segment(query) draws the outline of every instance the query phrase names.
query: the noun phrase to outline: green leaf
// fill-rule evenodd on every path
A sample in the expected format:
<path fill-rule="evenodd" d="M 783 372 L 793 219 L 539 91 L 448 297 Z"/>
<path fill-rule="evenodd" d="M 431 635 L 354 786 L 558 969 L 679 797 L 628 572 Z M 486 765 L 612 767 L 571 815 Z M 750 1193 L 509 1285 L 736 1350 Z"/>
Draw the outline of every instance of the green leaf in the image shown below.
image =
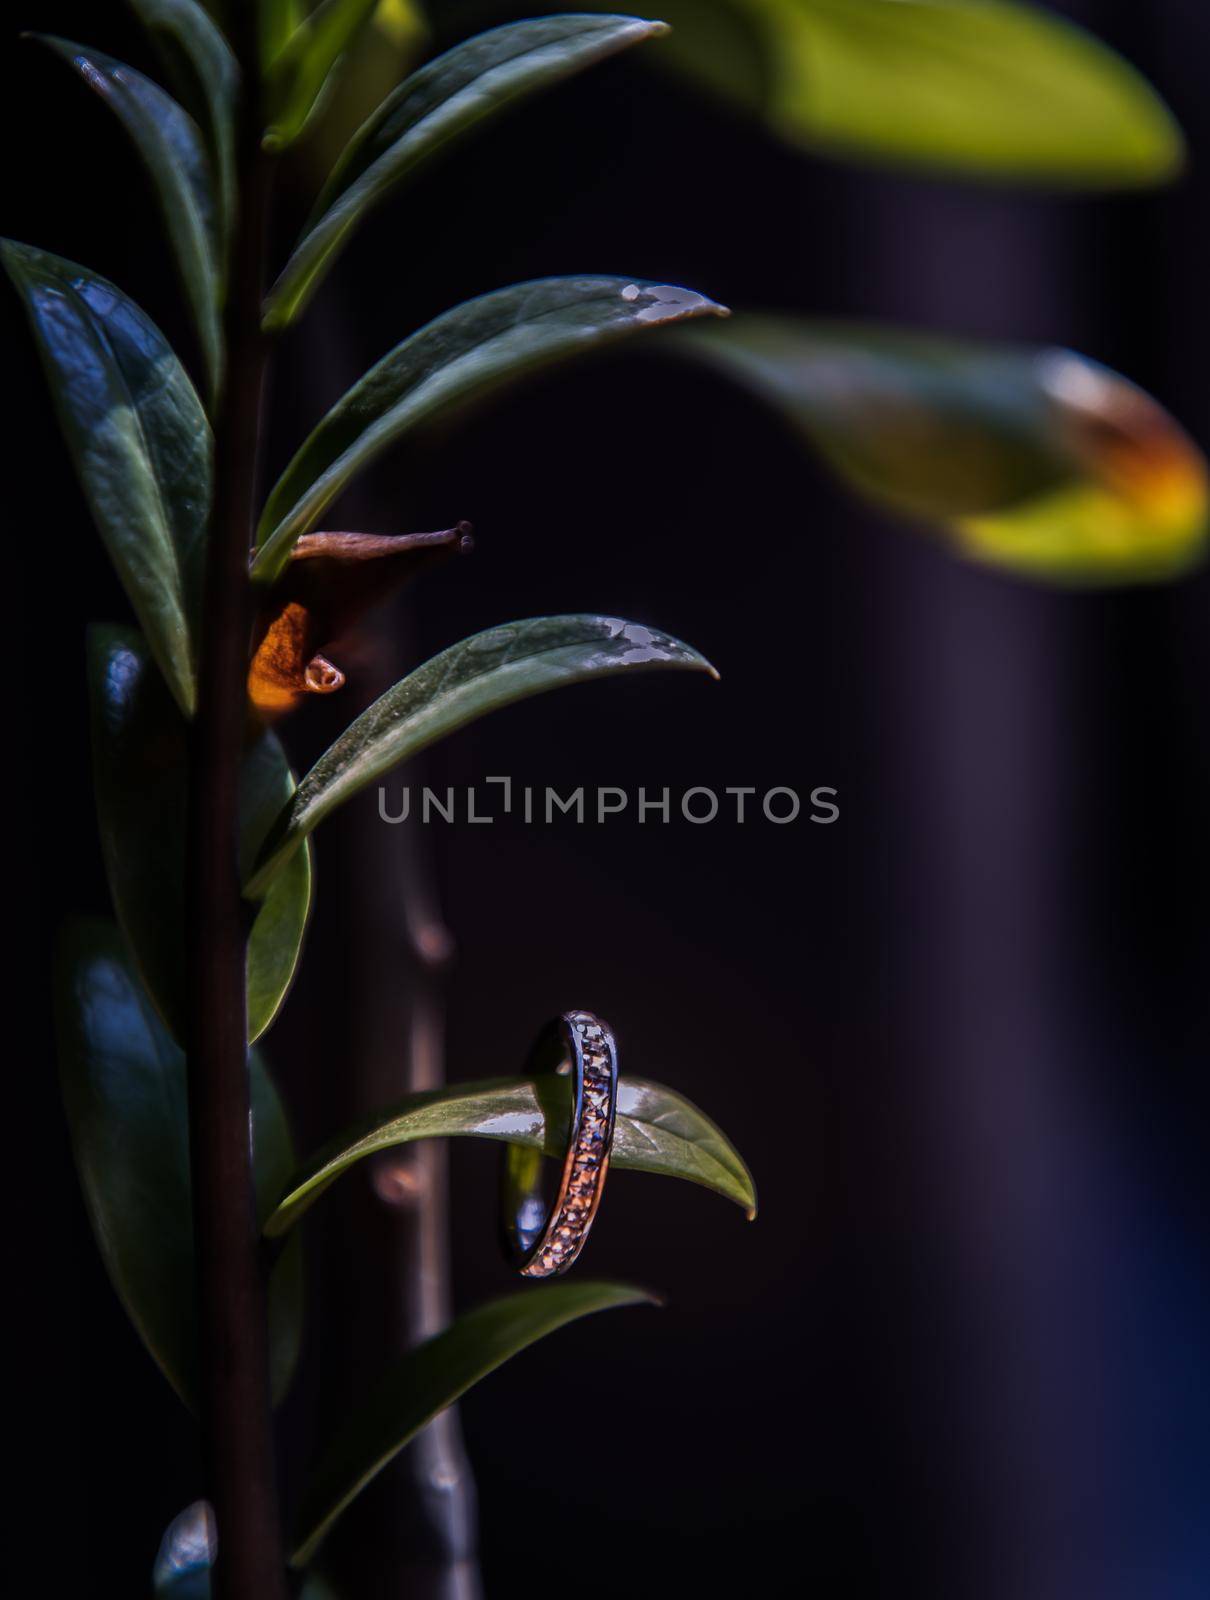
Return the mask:
<path fill-rule="evenodd" d="M 323 0 L 301 23 L 272 62 L 267 76 L 266 91 L 269 113 L 264 142 L 267 149 L 282 150 L 302 133 L 344 51 L 350 46 L 375 9 L 378 0 Z"/>
<path fill-rule="evenodd" d="M 760 115 L 787 140 L 847 157 L 936 168 L 986 179 L 1017 179 L 1093 187 L 1155 184 L 1171 178 L 1183 162 L 1183 140 L 1171 113 L 1138 72 L 1092 36 L 1044 8 L 1003 0 L 674 0 L 667 12 L 674 29 L 666 57 L 708 87 Z"/>
<path fill-rule="evenodd" d="M 1207 464 L 1189 438 L 1156 402 L 1116 373 L 1067 350 L 986 345 L 867 325 L 755 316 L 742 318 L 718 335 L 690 335 L 679 347 L 702 356 L 782 410 L 850 485 L 893 511 L 937 524 L 965 557 L 1049 582 L 1096 584 L 1164 579 L 1190 568 L 1205 552 L 1208 520 Z"/>
<path fill-rule="evenodd" d="M 387 1111 L 374 1113 L 340 1134 L 300 1168 L 265 1225 L 266 1236 L 276 1237 L 290 1229 L 336 1179 L 359 1161 L 381 1150 L 425 1138 L 471 1136 L 534 1148 L 555 1159 L 565 1154 L 570 1092 L 568 1079 L 554 1073 L 535 1078 L 502 1079 L 450 1086 L 413 1095 Z M 738 1153 L 718 1128 L 686 1098 L 659 1084 L 630 1076 L 619 1080 L 611 1162 L 616 1167 L 680 1178 L 714 1190 L 756 1216 L 756 1194 L 751 1176 Z"/>
<path fill-rule="evenodd" d="M 305 1567 L 336 1520 L 356 1496 L 427 1423 L 505 1361 L 575 1319 L 603 1310 L 655 1301 L 645 1291 L 618 1285 L 591 1282 L 559 1284 L 497 1300 L 475 1309 L 404 1357 L 384 1376 L 362 1407 L 349 1415 L 324 1453 L 304 1496 L 293 1566 Z"/>
<path fill-rule="evenodd" d="M 604 616 L 574 615 L 531 619 L 491 628 L 448 648 L 397 683 L 361 714 L 308 772 L 267 837 L 246 893 L 254 899 L 262 896 L 308 835 L 329 812 L 393 767 L 484 714 L 546 690 L 598 676 L 631 669 L 686 669 L 718 674 L 698 652 L 671 637 L 639 625 Z"/>
<path fill-rule="evenodd" d="M 98 528 L 160 668 L 183 712 L 191 715 L 195 701 L 195 639 L 201 596 L 206 528 L 211 494 L 212 441 L 202 406 L 183 368 L 154 324 L 111 283 L 72 263 L 20 243 L 0 241 L 4 264 L 25 305 L 76 471 Z"/>
<path fill-rule="evenodd" d="M 147 169 L 163 213 L 175 261 L 198 332 L 212 396 L 221 386 L 223 355 L 221 316 L 223 289 L 217 231 L 215 194 L 205 143 L 194 121 L 164 90 L 133 68 L 100 52 L 53 36 L 33 35 L 74 68 L 81 78 L 117 116 Z"/>
<path fill-rule="evenodd" d="M 371 208 L 436 152 L 483 120 L 529 94 L 547 87 L 628 46 L 666 31 L 663 24 L 618 16 L 572 15 L 533 19 L 498 28 L 465 41 L 408 77 L 376 110 L 352 140 L 321 193 L 312 217 L 266 302 L 265 323 L 267 328 L 283 328 L 298 317 L 348 238 Z"/>
<path fill-rule="evenodd" d="M 187 989 L 185 885 L 185 845 L 188 784 L 186 724 L 151 667 L 144 641 L 133 629 L 95 626 L 88 635 L 88 677 L 92 713 L 94 777 L 103 854 L 116 913 L 144 982 L 170 1032 L 183 1039 Z M 294 977 L 307 922 L 310 897 L 310 852 L 297 854 L 260 906 L 249 937 L 247 974 L 250 1040 L 259 1037 L 271 1023 Z M 241 791 L 241 844 L 245 869 L 249 869 L 270 825 L 294 790 L 293 776 L 276 735 L 262 731 L 245 752 Z"/>
<path fill-rule="evenodd" d="M 198 0 L 128 0 L 157 48 L 178 98 L 205 133 L 215 184 L 221 238 L 228 242 L 233 227 L 236 201 L 234 150 L 236 106 L 239 90 L 239 68 L 224 36 Z"/>
<path fill-rule="evenodd" d="M 262 514 L 254 576 L 267 582 L 281 574 L 296 538 L 310 529 L 356 473 L 420 425 L 447 415 L 551 363 L 630 334 L 695 317 L 727 315 L 725 309 L 691 290 L 619 277 L 571 277 L 532 281 L 490 293 L 446 312 L 394 348 L 345 394 L 307 439 L 276 484 Z"/>
<path fill-rule="evenodd" d="M 147 1348 L 187 1405 L 196 1391 L 196 1338 L 186 1070 L 183 1054 L 164 1029 L 129 966 L 118 930 L 106 922 L 82 921 L 68 926 L 60 950 L 57 1004 L 61 1084 L 76 1163 L 92 1228 L 111 1282 Z M 265 1216 L 294 1166 L 284 1111 L 267 1074 L 254 1052 L 250 1058 L 253 1142 L 259 1216 Z M 302 1308 L 298 1250 L 288 1249 L 275 1267 L 270 1284 L 271 1337 L 275 1394 L 285 1393 L 297 1354 Z"/>
<path fill-rule="evenodd" d="M 275 59 L 301 25 L 305 15 L 305 0 L 255 0 L 259 16 L 259 36 L 262 76 L 267 76 Z M 238 4 L 246 0 L 237 0 Z"/>

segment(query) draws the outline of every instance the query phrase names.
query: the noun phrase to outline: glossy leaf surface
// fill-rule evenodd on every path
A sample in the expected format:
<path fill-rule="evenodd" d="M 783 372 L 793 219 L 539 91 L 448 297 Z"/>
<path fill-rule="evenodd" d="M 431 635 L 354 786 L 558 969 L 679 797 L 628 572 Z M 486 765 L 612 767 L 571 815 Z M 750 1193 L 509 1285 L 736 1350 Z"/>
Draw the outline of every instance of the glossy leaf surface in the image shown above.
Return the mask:
<path fill-rule="evenodd" d="M 424 1138 L 472 1136 L 524 1146 L 559 1160 L 565 1154 L 569 1111 L 569 1080 L 554 1073 L 535 1079 L 502 1079 L 447 1087 L 411 1096 L 387 1112 L 371 1115 L 345 1131 L 299 1169 L 264 1229 L 273 1238 L 288 1230 L 341 1174 L 375 1152 Z M 620 1079 L 611 1159 L 613 1166 L 680 1178 L 713 1190 L 755 1215 L 757 1194 L 751 1176 L 737 1151 L 714 1124 L 687 1099 L 662 1085 L 630 1077 Z"/>
<path fill-rule="evenodd" d="M 175 1517 L 163 1534 L 153 1569 L 153 1593 L 156 1600 L 211 1600 L 211 1574 L 217 1551 L 217 1541 L 211 1507 L 204 1501 L 197 1501 Z M 299 1600 L 337 1600 L 334 1592 L 317 1574 L 309 1574 L 299 1594 Z"/>
<path fill-rule="evenodd" d="M 269 115 L 265 138 L 266 149 L 281 150 L 295 140 L 304 129 L 340 59 L 374 11 L 378 0 L 322 0 L 300 23 L 271 64 L 266 85 Z"/>
<path fill-rule="evenodd" d="M 701 316 L 726 314 L 724 309 L 692 290 L 616 277 L 542 279 L 496 291 L 448 311 L 398 345 L 345 394 L 310 435 L 273 488 L 261 518 L 254 574 L 264 581 L 279 575 L 298 536 L 308 531 L 351 479 L 386 449 L 417 429 L 560 359 L 582 353 L 630 334 Z"/>
<path fill-rule="evenodd" d="M 265 303 L 265 326 L 279 329 L 297 318 L 363 217 L 427 159 L 479 123 L 527 95 L 551 85 L 624 48 L 664 31 L 664 25 L 634 18 L 586 14 L 532 19 L 498 28 L 464 41 L 405 80 L 379 107 L 356 134 L 323 189 L 309 223 Z"/>
<path fill-rule="evenodd" d="M 165 221 L 175 261 L 198 332 L 212 394 L 218 390 L 222 371 L 221 305 L 223 296 L 214 184 L 205 143 L 196 123 L 170 95 L 135 69 L 98 51 L 51 36 L 35 36 L 71 66 L 117 117 L 131 140 L 150 177 Z"/>
<path fill-rule="evenodd" d="M 178 98 L 205 134 L 215 183 L 215 196 L 222 240 L 229 239 L 234 220 L 235 192 L 234 165 L 234 136 L 236 105 L 239 89 L 239 68 L 224 36 L 198 0 L 128 0 L 158 50 Z"/>
<path fill-rule="evenodd" d="M 683 342 L 780 408 L 853 487 L 897 512 L 938 524 L 965 556 L 1038 579 L 1071 583 L 1130 582 L 1166 578 L 1191 566 L 1205 551 L 1208 508 L 1207 464 L 1189 438 L 1159 405 L 1126 379 L 1068 350 L 981 345 L 870 325 L 808 322 L 789 318 L 745 317 L 719 333 Z"/>
<path fill-rule="evenodd" d="M 474 1385 L 513 1356 L 572 1321 L 595 1312 L 653 1301 L 645 1291 L 618 1285 L 588 1282 L 559 1284 L 493 1301 L 457 1319 L 450 1327 L 405 1356 L 383 1378 L 364 1404 L 349 1415 L 323 1454 L 305 1494 L 299 1524 L 299 1539 L 291 1564 L 305 1566 L 341 1512 L 419 1430 Z"/>
<path fill-rule="evenodd" d="M 986 179 L 1019 179 L 1088 187 L 1148 185 L 1171 178 L 1183 159 L 1183 140 L 1169 110 L 1136 70 L 1092 36 L 1043 6 L 1004 0 L 672 0 L 661 12 L 674 27 L 665 58 L 712 90 L 758 114 L 779 135 L 792 142 L 859 159 L 929 167 Z"/>
<path fill-rule="evenodd" d="M 320 758 L 303 779 L 266 840 L 255 874 L 245 890 L 253 898 L 264 894 L 309 833 L 334 809 L 394 766 L 482 715 L 546 690 L 606 674 L 635 669 L 681 669 L 717 673 L 696 650 L 664 634 L 614 618 L 586 615 L 530 619 L 493 628 L 459 642 L 412 672 L 373 703 Z"/>
<path fill-rule="evenodd" d="M 176 1516 L 164 1532 L 153 1567 L 153 1593 L 157 1600 L 209 1600 L 211 1571 L 217 1551 L 217 1540 L 212 1509 L 207 1501 L 196 1501 Z"/>
<path fill-rule="evenodd" d="M 65 438 L 92 515 L 160 668 L 182 710 L 191 714 L 195 700 L 195 635 L 201 595 L 206 527 L 211 494 L 212 442 L 203 408 L 182 366 L 150 319 L 112 284 L 70 261 L 6 240 L 0 244 L 4 264 L 25 304 Z"/>
<path fill-rule="evenodd" d="M 92 1227 L 111 1282 L 147 1348 L 187 1405 L 195 1393 L 196 1339 L 185 1058 L 161 1024 L 128 963 L 118 929 L 98 921 L 70 925 L 60 951 L 58 1002 L 60 1076 L 74 1154 Z M 254 1053 L 250 1061 L 254 1152 L 259 1212 L 263 1217 L 294 1167 L 289 1132 L 275 1089 Z M 274 1270 L 270 1286 L 271 1350 L 276 1394 L 284 1392 L 296 1359 L 302 1310 L 299 1252 L 288 1248 Z"/>
<path fill-rule="evenodd" d="M 186 998 L 185 843 L 187 796 L 187 728 L 152 667 L 142 638 L 132 629 L 96 626 L 89 634 L 88 672 L 93 732 L 94 777 L 103 854 L 116 913 L 147 989 L 171 1033 L 183 1039 Z M 305 850 L 293 859 L 258 909 L 248 945 L 248 1001 L 250 1038 L 256 1039 L 268 1026 L 285 996 L 297 966 L 310 905 L 310 858 Z M 281 745 L 271 732 L 258 735 L 245 753 L 241 802 L 242 845 L 245 867 L 250 867 L 270 825 L 293 791 L 293 779 Z"/>

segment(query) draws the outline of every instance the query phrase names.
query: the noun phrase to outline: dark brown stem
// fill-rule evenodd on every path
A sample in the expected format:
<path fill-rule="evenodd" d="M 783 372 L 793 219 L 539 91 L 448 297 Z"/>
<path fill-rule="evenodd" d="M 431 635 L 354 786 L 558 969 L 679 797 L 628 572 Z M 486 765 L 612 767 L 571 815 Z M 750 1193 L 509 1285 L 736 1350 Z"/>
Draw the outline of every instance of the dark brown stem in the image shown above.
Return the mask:
<path fill-rule="evenodd" d="M 199 659 L 199 693 L 191 756 L 188 886 L 191 992 L 188 1068 L 201 1379 L 201 1424 L 210 1498 L 216 1517 L 218 1547 L 212 1587 L 216 1600 L 283 1600 L 287 1590 L 277 1504 L 269 1391 L 265 1288 L 258 1244 L 250 1145 L 245 962 L 247 919 L 238 872 L 238 801 L 252 607 L 248 570 L 266 352 L 260 329 L 267 176 L 259 145 L 260 123 L 256 92 L 251 86 L 241 113 L 239 215 L 233 247 L 226 319 L 227 375 L 215 438 L 215 476 Z M 240 52 L 249 87 L 258 80 L 253 42 Z"/>

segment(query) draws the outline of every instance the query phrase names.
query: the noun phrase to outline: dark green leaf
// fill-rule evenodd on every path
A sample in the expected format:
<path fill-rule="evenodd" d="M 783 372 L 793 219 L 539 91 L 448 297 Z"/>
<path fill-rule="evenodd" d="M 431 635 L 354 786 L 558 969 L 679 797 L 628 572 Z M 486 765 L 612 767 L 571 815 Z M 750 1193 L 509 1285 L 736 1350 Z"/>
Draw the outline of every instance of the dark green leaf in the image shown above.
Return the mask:
<path fill-rule="evenodd" d="M 50 36 L 35 36 L 70 64 L 118 118 L 147 169 L 163 213 L 174 256 L 199 335 L 212 394 L 218 393 L 222 372 L 221 308 L 223 292 L 214 189 L 206 147 L 195 121 L 162 89 L 133 68 L 96 50 Z"/>
<path fill-rule="evenodd" d="M 1168 577 L 1191 566 L 1206 550 L 1208 492 L 1206 462 L 1164 409 L 1119 375 L 1067 350 L 962 343 L 873 325 L 809 322 L 791 318 L 745 317 L 716 335 L 691 335 L 679 346 L 704 356 L 787 413 L 837 471 L 860 492 L 903 514 L 937 523 L 967 557 L 1049 581 L 1089 583 L 1128 582 Z"/>
<path fill-rule="evenodd" d="M 322 191 L 313 216 L 265 304 L 266 327 L 284 327 L 299 315 L 348 238 L 371 208 L 431 155 L 483 120 L 524 96 L 548 86 L 624 48 L 666 30 L 663 24 L 618 16 L 574 15 L 535 19 L 511 24 L 467 40 L 413 74 L 375 111 L 354 138 Z"/>
<path fill-rule="evenodd" d="M 223 241 L 230 238 L 235 208 L 234 139 L 236 105 L 239 89 L 239 68 L 223 35 L 198 0 L 128 0 L 157 48 L 179 99 L 205 133 L 215 181 L 217 207 Z"/>
<path fill-rule="evenodd" d="M 623 1286 L 589 1282 L 560 1284 L 490 1302 L 461 1317 L 447 1329 L 408 1354 L 387 1373 L 364 1405 L 349 1415 L 325 1452 L 305 1493 L 293 1566 L 307 1565 L 330 1528 L 355 1497 L 420 1429 L 506 1360 L 568 1323 L 593 1312 L 653 1301 L 646 1292 Z"/>
<path fill-rule="evenodd" d="M 560 685 L 629 669 L 690 669 L 717 674 L 701 654 L 669 636 L 614 618 L 589 615 L 539 618 L 498 626 L 463 640 L 422 665 L 379 698 L 329 748 L 301 782 L 264 844 L 256 871 L 245 892 L 256 899 L 264 893 L 309 833 L 335 808 L 391 768 L 486 713 Z"/>
<path fill-rule="evenodd" d="M 1170 112 L 1137 71 L 1095 38 L 1044 8 L 1002 0 L 672 0 L 667 14 L 674 30 L 665 59 L 758 115 L 789 141 L 860 159 L 916 164 L 992 179 L 1020 179 L 1096 187 L 1150 184 L 1170 179 L 1183 160 L 1183 140 Z"/>
<path fill-rule="evenodd" d="M 2 240 L 0 248 L 7 271 L 24 301 L 75 467 L 98 528 L 150 644 L 151 651 L 183 711 L 190 715 L 195 701 L 195 642 L 211 489 L 211 436 L 201 404 L 184 370 L 154 324 L 113 285 L 75 264 L 25 245 Z"/>
<path fill-rule="evenodd" d="M 264 1228 L 272 1238 L 288 1230 L 344 1171 L 378 1151 L 424 1138 L 472 1136 L 538 1149 L 554 1159 L 565 1155 L 569 1107 L 569 1081 L 553 1072 L 536 1079 L 503 1079 L 451 1086 L 411 1096 L 388 1111 L 368 1116 L 334 1140 L 301 1167 Z M 612 1158 L 613 1166 L 681 1178 L 709 1188 L 740 1205 L 753 1217 L 756 1209 L 756 1189 L 744 1162 L 719 1129 L 688 1100 L 662 1085 L 629 1077 L 619 1080 Z"/>
<path fill-rule="evenodd" d="M 247 974 L 247 996 L 250 1042 L 265 1033 L 277 1014 L 296 974 L 309 915 L 312 875 L 310 846 L 293 859 L 258 907 L 249 939 Z M 279 739 L 266 730 L 245 753 L 241 787 L 241 872 L 246 876 L 252 871 L 267 835 L 295 790 L 295 781 Z"/>
<path fill-rule="evenodd" d="M 269 113 L 264 145 L 273 151 L 285 148 L 302 133 L 344 51 L 350 46 L 375 9 L 378 0 L 323 0 L 301 23 L 272 62 L 267 76 L 266 91 Z"/>
<path fill-rule="evenodd" d="M 115 909 L 147 988 L 170 1031 L 182 1039 L 186 1012 L 186 901 L 184 891 L 187 789 L 187 729 L 147 659 L 146 645 L 133 629 L 94 626 L 88 639 L 88 683 L 93 714 L 93 763 L 101 844 Z M 300 851 L 260 905 L 248 941 L 248 1038 L 258 1038 L 275 1017 L 297 968 L 311 900 L 311 852 Z M 240 833 L 245 870 L 250 870 L 263 839 L 295 788 L 289 765 L 275 733 L 260 733 L 245 753 L 240 791 Z"/>
<path fill-rule="evenodd" d="M 705 315 L 726 315 L 725 309 L 691 290 L 617 277 L 542 279 L 493 292 L 446 312 L 397 346 L 348 391 L 308 438 L 273 489 L 261 518 L 254 574 L 266 582 L 281 574 L 296 538 L 308 531 L 358 471 L 423 423 L 445 416 L 544 366 L 631 333 Z"/>
<path fill-rule="evenodd" d="M 187 793 L 187 728 L 149 661 L 143 639 L 132 629 L 96 626 L 89 634 L 88 670 L 93 729 L 94 775 L 102 846 L 115 909 L 143 979 L 164 1021 L 178 1039 L 183 1038 L 187 987 L 184 872 Z M 310 894 L 310 852 L 300 852 L 258 909 L 248 946 L 248 1000 L 250 1039 L 255 1039 L 269 1026 L 293 979 L 306 926 Z M 242 850 L 249 869 L 270 825 L 293 791 L 293 779 L 279 741 L 272 732 L 262 732 L 245 753 L 241 797 Z"/>
<path fill-rule="evenodd" d="M 186 1072 L 184 1056 L 163 1027 L 129 967 L 118 931 L 106 922 L 79 922 L 69 926 L 60 951 L 58 1001 L 60 1077 L 75 1159 L 96 1240 L 114 1288 L 146 1346 L 178 1393 L 190 1405 L 195 1391 L 196 1341 Z M 264 1216 L 287 1180 L 294 1163 L 284 1113 L 268 1075 L 254 1053 L 250 1058 L 253 1137 L 259 1215 Z M 284 1393 L 296 1359 L 302 1306 L 298 1251 L 288 1248 L 275 1269 L 269 1292 L 275 1394 Z"/>

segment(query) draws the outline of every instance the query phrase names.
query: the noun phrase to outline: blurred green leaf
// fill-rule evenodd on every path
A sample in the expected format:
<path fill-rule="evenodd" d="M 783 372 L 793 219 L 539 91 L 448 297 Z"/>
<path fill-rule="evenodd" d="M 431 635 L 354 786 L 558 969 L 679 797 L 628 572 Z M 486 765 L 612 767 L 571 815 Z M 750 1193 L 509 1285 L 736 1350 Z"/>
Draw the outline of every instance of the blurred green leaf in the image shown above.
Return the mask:
<path fill-rule="evenodd" d="M 343 396 L 303 444 L 271 492 L 260 521 L 254 576 L 265 582 L 279 576 L 298 537 L 309 530 L 352 478 L 385 450 L 424 423 L 442 418 L 561 358 L 581 353 L 628 334 L 704 315 L 727 315 L 724 309 L 694 291 L 615 276 L 542 279 L 496 291 L 448 311 L 398 345 Z"/>
<path fill-rule="evenodd" d="M 211 494 L 212 442 L 205 414 L 186 373 L 159 331 L 134 303 L 104 279 L 57 256 L 11 241 L 0 241 L 3 262 L 25 305 L 69 450 L 96 524 L 162 672 L 183 712 L 191 715 L 195 701 L 195 638 L 200 607 L 206 528 Z"/>
<path fill-rule="evenodd" d="M 686 669 L 718 674 L 698 652 L 665 634 L 614 618 L 592 615 L 534 618 L 489 629 L 448 648 L 397 683 L 356 719 L 306 774 L 267 837 L 246 893 L 254 899 L 264 894 L 306 837 L 332 810 L 400 762 L 409 759 L 439 739 L 487 713 L 549 689 L 603 675 L 631 669 Z"/>
<path fill-rule="evenodd" d="M 164 90 L 133 68 L 100 52 L 53 36 L 33 35 L 63 59 L 117 116 L 147 169 L 163 214 L 173 253 L 200 340 L 212 396 L 221 386 L 223 355 L 221 312 L 223 293 L 214 186 L 204 140 L 194 120 Z"/>
<path fill-rule="evenodd" d="M 278 55 L 302 23 L 305 15 L 306 0 L 255 0 L 258 12 L 262 76 L 266 76 Z M 235 3 L 247 3 L 247 0 L 235 0 Z"/>
<path fill-rule="evenodd" d="M 1042 7 L 1001 0 L 674 0 L 661 10 L 675 30 L 664 59 L 765 120 L 773 131 L 790 141 L 852 158 L 926 166 L 986 179 L 1015 179 L 1094 187 L 1147 185 L 1170 179 L 1184 159 L 1181 133 L 1164 103 L 1136 70 L 1091 35 Z"/>
<path fill-rule="evenodd" d="M 1207 467 L 1199 451 L 1162 407 L 1124 378 L 1070 351 L 985 345 L 872 326 L 747 315 L 716 335 L 690 334 L 681 342 L 782 410 L 851 486 L 895 511 L 940 525 L 964 556 L 1052 583 L 1114 583 L 1166 578 L 1187 569 L 1205 553 L 1208 515 Z"/>
<path fill-rule="evenodd" d="M 265 148 L 279 151 L 294 141 L 305 127 L 323 93 L 329 77 L 375 9 L 378 0 L 323 0 L 301 23 L 270 65 L 266 80 L 268 123 L 265 135 Z"/>
<path fill-rule="evenodd" d="M 130 968 L 118 930 L 104 921 L 70 923 L 61 943 L 57 995 L 60 1077 L 75 1159 L 93 1231 L 111 1282 L 145 1345 L 187 1405 L 195 1393 L 196 1341 L 187 1094 L 185 1059 L 160 1022 Z M 255 1053 L 250 1056 L 253 1143 L 259 1216 L 263 1218 L 282 1191 L 294 1164 L 289 1132 L 277 1093 Z M 302 1312 L 300 1256 L 288 1247 L 273 1270 L 270 1286 L 271 1352 L 275 1395 L 284 1394 L 296 1361 Z"/>
<path fill-rule="evenodd" d="M 215 181 L 215 194 L 223 244 L 230 238 L 235 211 L 234 138 L 236 104 L 239 91 L 239 68 L 224 36 L 198 0 L 128 0 L 161 57 L 177 97 L 204 132 Z M 223 276 L 225 247 L 217 264 Z"/>
<path fill-rule="evenodd" d="M 451 1086 L 410 1096 L 389 1110 L 368 1115 L 328 1144 L 299 1169 L 264 1228 L 274 1238 L 291 1228 L 330 1185 L 357 1162 L 384 1149 L 426 1138 L 472 1136 L 523 1146 L 560 1160 L 565 1155 L 570 1093 L 568 1078 L 550 1072 L 535 1079 L 503 1079 Z M 629 1076 L 619 1080 L 611 1162 L 616 1167 L 680 1178 L 709 1188 L 755 1215 L 757 1193 L 743 1160 L 719 1129 L 687 1099 L 662 1085 Z"/>
<path fill-rule="evenodd" d="M 308 225 L 265 303 L 265 323 L 268 328 L 282 328 L 299 315 L 353 230 L 373 206 L 434 153 L 483 120 L 522 97 L 553 84 L 615 52 L 665 30 L 663 25 L 629 17 L 573 15 L 535 19 L 511 24 L 467 40 L 410 76 L 371 116 L 355 136 L 324 187 Z"/>
<path fill-rule="evenodd" d="M 349 1415 L 324 1453 L 304 1494 L 297 1545 L 291 1565 L 305 1567 L 336 1520 L 356 1496 L 429 1421 L 511 1357 L 570 1322 L 593 1312 L 654 1301 L 645 1291 L 618 1285 L 589 1282 L 553 1285 L 491 1302 L 461 1317 L 448 1328 L 406 1355 L 382 1378 L 363 1406 Z"/>
<path fill-rule="evenodd" d="M 143 980 L 163 1020 L 178 1040 L 184 1037 L 187 994 L 185 876 L 185 844 L 188 785 L 186 724 L 151 666 L 143 638 L 133 629 L 97 626 L 89 631 L 88 674 L 92 717 L 94 776 L 103 853 L 115 910 Z M 279 1009 L 296 971 L 310 908 L 310 860 L 308 850 L 296 855 L 259 907 L 248 944 L 248 1015 L 250 1040 L 261 1036 Z M 266 833 L 295 787 L 286 757 L 274 733 L 262 731 L 245 752 L 241 788 L 241 847 L 249 871 Z"/>
<path fill-rule="evenodd" d="M 431 27 L 416 0 L 378 0 L 367 26 L 356 36 L 330 76 L 304 133 L 307 140 L 305 162 L 311 190 L 329 174 L 368 115 L 429 53 Z"/>

